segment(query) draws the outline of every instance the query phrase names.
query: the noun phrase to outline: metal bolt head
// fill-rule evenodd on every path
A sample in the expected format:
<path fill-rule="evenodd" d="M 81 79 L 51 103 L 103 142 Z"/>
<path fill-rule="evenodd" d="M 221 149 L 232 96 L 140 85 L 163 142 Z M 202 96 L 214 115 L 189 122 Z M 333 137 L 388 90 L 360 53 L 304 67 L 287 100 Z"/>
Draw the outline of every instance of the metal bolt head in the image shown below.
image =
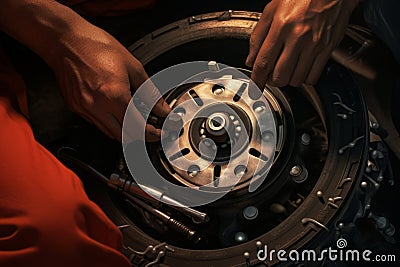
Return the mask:
<path fill-rule="evenodd" d="M 248 252 L 244 252 L 243 254 L 246 259 L 248 259 L 250 257 L 250 253 Z"/>
<path fill-rule="evenodd" d="M 260 241 L 256 241 L 256 245 L 258 248 L 262 246 L 262 242 Z"/>
<path fill-rule="evenodd" d="M 310 145 L 311 141 L 311 136 L 307 133 L 303 133 L 301 136 L 301 143 L 305 146 L 306 146 Z"/>
<path fill-rule="evenodd" d="M 245 233 L 241 232 L 237 232 L 235 235 L 235 241 L 238 242 L 243 242 L 247 241 L 247 235 Z"/>
<path fill-rule="evenodd" d="M 321 191 L 317 191 L 317 197 L 319 197 L 319 198 L 323 197 L 323 192 Z"/>
<path fill-rule="evenodd" d="M 215 95 L 220 95 L 225 91 L 225 87 L 221 84 L 214 84 L 214 85 L 212 89 L 212 93 Z"/>
<path fill-rule="evenodd" d="M 360 186 L 362 186 L 360 187 L 364 189 L 368 187 L 368 183 L 364 181 L 362 182 L 361 182 Z"/>
<path fill-rule="evenodd" d="M 243 211 L 243 216 L 248 220 L 253 220 L 257 218 L 258 214 L 258 209 L 256 207 L 252 206 L 250 206 L 246 207 Z"/>
<path fill-rule="evenodd" d="M 302 170 L 301 166 L 297 165 L 295 165 L 295 167 L 294 165 L 290 171 L 290 175 L 295 176 L 299 176 L 301 174 Z"/>
<path fill-rule="evenodd" d="M 208 67 L 209 71 L 219 71 L 220 69 L 220 68 L 217 62 L 215 61 L 209 61 L 208 63 Z"/>
<path fill-rule="evenodd" d="M 373 122 L 375 123 L 372 123 L 371 127 L 374 129 L 378 129 L 380 126 L 377 122 Z"/>
<path fill-rule="evenodd" d="M 187 171 L 189 175 L 189 176 L 194 177 L 195 177 L 199 174 L 200 170 L 199 166 L 195 165 L 193 165 L 189 167 Z"/>

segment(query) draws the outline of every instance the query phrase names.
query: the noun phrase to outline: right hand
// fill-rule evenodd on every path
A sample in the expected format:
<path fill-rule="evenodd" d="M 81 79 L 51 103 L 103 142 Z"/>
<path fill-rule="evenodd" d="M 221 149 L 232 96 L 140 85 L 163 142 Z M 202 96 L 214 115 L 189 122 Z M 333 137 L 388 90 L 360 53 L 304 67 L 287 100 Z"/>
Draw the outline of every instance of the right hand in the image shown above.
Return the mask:
<path fill-rule="evenodd" d="M 260 88 L 264 88 L 266 82 L 279 87 L 288 85 L 299 87 L 304 83 L 314 85 L 318 80 L 321 73 L 333 50 L 343 38 L 351 14 L 355 7 L 359 4 L 360 0 L 273 0 L 266 5 L 263 13 L 250 38 L 250 51 L 246 63 L 249 67 L 253 67 L 252 78 Z"/>

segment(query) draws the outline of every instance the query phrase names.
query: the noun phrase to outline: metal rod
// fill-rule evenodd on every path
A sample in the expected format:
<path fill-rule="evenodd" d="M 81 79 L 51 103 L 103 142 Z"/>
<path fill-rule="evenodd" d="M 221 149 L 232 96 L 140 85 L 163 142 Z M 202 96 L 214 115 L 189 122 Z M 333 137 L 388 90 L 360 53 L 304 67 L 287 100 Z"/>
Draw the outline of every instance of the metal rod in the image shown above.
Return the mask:
<path fill-rule="evenodd" d="M 58 157 L 69 161 L 73 163 L 94 176 L 99 180 L 115 190 L 121 190 L 123 195 L 128 198 L 132 197 L 138 197 L 145 200 L 155 203 L 163 202 L 170 207 L 182 213 L 198 222 L 206 222 L 210 220 L 207 214 L 185 206 L 177 201 L 165 195 L 161 192 L 157 190 L 152 188 L 146 187 L 146 190 L 152 194 L 152 196 L 148 194 L 144 191 L 136 184 L 131 181 L 127 181 L 123 179 L 118 178 L 114 178 L 108 179 L 101 173 L 88 164 L 71 155 L 71 154 L 65 151 L 69 149 L 73 151 L 73 148 L 60 148 L 57 153 Z M 152 197 L 156 196 L 157 198 Z"/>

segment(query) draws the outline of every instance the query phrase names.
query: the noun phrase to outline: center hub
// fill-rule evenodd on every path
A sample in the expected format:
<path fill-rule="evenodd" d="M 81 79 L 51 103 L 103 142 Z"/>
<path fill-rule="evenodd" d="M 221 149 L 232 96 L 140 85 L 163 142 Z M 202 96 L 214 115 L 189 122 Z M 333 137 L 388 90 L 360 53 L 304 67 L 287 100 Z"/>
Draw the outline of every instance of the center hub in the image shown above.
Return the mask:
<path fill-rule="evenodd" d="M 180 116 L 183 122 L 183 127 L 178 136 L 171 136 L 171 139 L 163 143 L 163 148 L 169 169 L 173 170 L 173 176 L 180 182 L 189 187 L 206 186 L 221 188 L 231 187 L 234 183 L 241 187 L 250 182 L 252 178 L 263 179 L 271 166 L 276 150 L 277 131 L 274 114 L 270 108 L 270 101 L 265 95 L 261 95 L 256 99 L 251 98 L 249 92 L 249 80 L 241 79 L 222 78 L 183 86 L 181 91 L 177 88 L 173 98 L 171 107 L 173 113 Z M 269 138 L 263 138 L 267 132 Z"/>

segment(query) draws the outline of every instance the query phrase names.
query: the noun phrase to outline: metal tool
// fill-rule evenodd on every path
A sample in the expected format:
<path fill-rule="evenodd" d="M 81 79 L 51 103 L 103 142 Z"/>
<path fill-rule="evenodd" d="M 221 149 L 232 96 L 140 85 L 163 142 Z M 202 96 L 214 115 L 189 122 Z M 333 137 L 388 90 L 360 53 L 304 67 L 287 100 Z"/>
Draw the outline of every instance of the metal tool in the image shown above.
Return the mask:
<path fill-rule="evenodd" d="M 126 191 L 122 191 L 123 196 L 126 197 L 129 203 L 134 203 L 155 216 L 163 222 L 170 228 L 186 236 L 190 240 L 196 243 L 200 241 L 201 238 L 195 233 L 197 232 L 192 230 L 186 226 L 182 223 L 172 218 L 163 212 L 140 200 L 137 198 L 144 198 L 153 202 L 153 204 L 156 200 L 147 194 L 136 185 L 135 187 L 133 183 L 131 183 L 127 186 L 133 190 Z M 106 177 L 91 166 L 76 158 L 65 151 L 65 150 L 70 148 L 60 148 L 57 153 L 60 158 L 67 160 L 75 164 L 80 167 L 94 176 L 100 181 L 106 184 L 110 187 L 116 190 L 120 190 L 120 186 L 115 184 L 115 178 L 112 183 Z M 204 221 L 208 218 L 207 214 L 199 212 L 190 208 L 182 206 L 176 206 L 172 205 L 171 207 L 176 207 L 177 210 L 194 219 L 199 219 Z M 173 203 L 171 198 L 166 198 Z M 121 182 L 119 178 L 117 183 Z"/>
<path fill-rule="evenodd" d="M 121 191 L 125 195 L 127 194 L 157 204 L 161 202 L 178 211 L 191 218 L 197 222 L 209 222 L 209 217 L 207 214 L 186 206 L 173 199 L 169 197 L 163 193 L 157 190 L 143 185 L 139 186 L 131 180 L 123 179 L 114 175 L 111 175 L 110 180 L 91 166 L 75 157 L 66 151 L 68 149 L 72 150 L 74 149 L 64 147 L 59 149 L 57 153 L 58 157 L 69 161 L 73 163 L 95 176 L 104 183 L 113 189 Z M 145 187 L 147 192 L 151 192 L 152 197 L 140 188 Z"/>
<path fill-rule="evenodd" d="M 124 191 L 141 198 L 142 199 L 158 203 L 161 202 L 193 219 L 197 222 L 208 222 L 209 218 L 207 214 L 186 206 L 173 199 L 161 192 L 153 188 L 148 187 L 143 185 L 139 186 L 131 180 L 123 179 L 116 175 L 112 175 L 108 181 L 108 186 L 116 186 L 120 190 Z M 146 193 L 147 192 L 151 192 L 151 196 Z M 144 189 L 145 191 L 141 190 Z"/>

